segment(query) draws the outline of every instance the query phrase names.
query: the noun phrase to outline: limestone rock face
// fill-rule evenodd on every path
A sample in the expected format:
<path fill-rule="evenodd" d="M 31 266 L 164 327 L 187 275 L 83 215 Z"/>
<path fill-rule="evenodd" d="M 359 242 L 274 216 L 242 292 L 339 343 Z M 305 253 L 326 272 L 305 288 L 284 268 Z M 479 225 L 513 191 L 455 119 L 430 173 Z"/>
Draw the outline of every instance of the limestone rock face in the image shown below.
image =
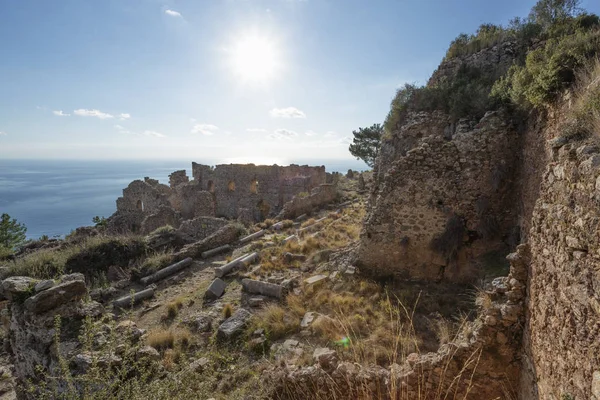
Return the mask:
<path fill-rule="evenodd" d="M 34 280 L 29 278 L 15 277 L 5 279 L 2 283 L 3 292 L 13 295 L 10 310 L 11 317 L 10 321 L 9 338 L 15 377 L 17 381 L 17 395 L 23 399 L 33 399 L 36 395 L 24 391 L 26 382 L 35 383 L 45 378 L 39 371 L 39 367 L 51 376 L 61 376 L 61 368 L 55 343 L 56 327 L 56 317 L 60 316 L 61 322 L 59 355 L 67 360 L 79 361 L 79 366 L 84 364 L 88 357 L 80 354 L 78 338 L 79 328 L 86 317 L 97 317 L 103 313 L 103 307 L 94 301 L 86 302 L 82 300 L 87 291 L 83 275 L 76 273 L 59 278 L 54 286 L 47 284 L 36 293 L 33 289 Z M 24 290 L 27 286 L 31 289 Z"/>
<path fill-rule="evenodd" d="M 518 136 L 501 113 L 491 112 L 479 121 L 462 120 L 453 125 L 447 116 L 440 112 L 426 113 L 411 114 L 393 137 L 382 144 L 375 186 L 371 196 L 371 208 L 362 231 L 358 253 L 358 267 L 372 275 L 431 280 L 448 280 L 458 282 L 473 280 L 477 275 L 474 259 L 491 250 L 505 246 L 503 242 L 518 223 L 518 210 L 514 200 L 516 193 L 512 184 L 517 158 Z"/>

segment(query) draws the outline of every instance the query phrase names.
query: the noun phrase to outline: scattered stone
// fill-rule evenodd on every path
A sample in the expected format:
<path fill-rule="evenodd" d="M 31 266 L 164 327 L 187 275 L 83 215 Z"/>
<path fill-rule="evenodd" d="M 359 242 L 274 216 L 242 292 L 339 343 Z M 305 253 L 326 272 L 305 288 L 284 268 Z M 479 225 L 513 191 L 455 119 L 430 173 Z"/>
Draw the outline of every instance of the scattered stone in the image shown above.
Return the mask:
<path fill-rule="evenodd" d="M 491 285 L 494 291 L 498 293 L 506 293 L 508 290 L 507 281 L 507 277 L 499 277 L 492 280 Z"/>
<path fill-rule="evenodd" d="M 118 293 L 117 289 L 111 286 L 104 288 L 99 288 L 95 289 L 90 292 L 90 296 L 93 300 L 101 302 L 109 300 L 111 298 Z"/>
<path fill-rule="evenodd" d="M 160 353 L 154 348 L 150 346 L 144 346 L 137 351 L 137 359 L 148 359 L 150 360 L 157 361 L 161 359 Z"/>
<path fill-rule="evenodd" d="M 354 276 L 356 272 L 356 267 L 352 266 L 349 266 L 344 272 L 345 275 L 350 276 Z"/>
<path fill-rule="evenodd" d="M 264 298 L 260 297 L 253 297 L 248 300 L 248 304 L 252 307 L 256 308 L 260 307 L 265 303 Z"/>
<path fill-rule="evenodd" d="M 306 312 L 300 324 L 301 329 L 302 328 L 306 328 L 310 326 L 314 320 L 316 316 L 316 313 L 314 312 Z"/>
<path fill-rule="evenodd" d="M 306 255 L 300 254 L 294 254 L 289 252 L 285 252 L 283 256 L 284 260 L 286 263 L 290 263 L 296 261 L 304 262 L 307 259 Z"/>
<path fill-rule="evenodd" d="M 336 367 L 338 360 L 336 351 L 328 348 L 317 348 L 313 353 L 313 359 L 318 362 L 321 367 L 326 370 L 330 370 Z"/>
<path fill-rule="evenodd" d="M 194 361 L 189 365 L 189 369 L 198 373 L 202 373 L 210 362 L 208 358 L 204 357 L 203 357 Z"/>
<path fill-rule="evenodd" d="M 130 331 L 137 328 L 137 326 L 135 322 L 130 320 L 124 320 L 119 323 L 116 327 L 116 331 L 119 333 L 124 333 Z"/>
<path fill-rule="evenodd" d="M 222 280 L 220 278 L 216 278 L 209 286 L 206 291 L 204 295 L 204 299 L 210 301 L 215 300 L 221 297 L 224 292 L 226 287 L 226 283 Z"/>
<path fill-rule="evenodd" d="M 242 308 L 240 308 L 229 318 L 222 323 L 218 328 L 217 333 L 217 340 L 224 341 L 231 340 L 243 332 L 247 322 L 251 316 L 250 312 Z"/>
<path fill-rule="evenodd" d="M 328 276 L 326 275 L 315 275 L 304 280 L 305 284 L 309 286 L 315 287 L 323 283 L 327 280 Z"/>
<path fill-rule="evenodd" d="M 283 348 L 289 350 L 295 348 L 299 346 L 299 342 L 297 340 L 291 339 L 287 339 L 283 344 Z"/>

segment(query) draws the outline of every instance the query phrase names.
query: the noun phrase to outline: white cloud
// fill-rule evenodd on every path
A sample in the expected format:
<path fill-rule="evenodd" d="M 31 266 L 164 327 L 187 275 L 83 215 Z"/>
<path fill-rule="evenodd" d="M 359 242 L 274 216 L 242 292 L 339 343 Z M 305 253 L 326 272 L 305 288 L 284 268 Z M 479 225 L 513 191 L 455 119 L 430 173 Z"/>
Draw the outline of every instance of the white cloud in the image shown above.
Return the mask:
<path fill-rule="evenodd" d="M 72 114 L 67 114 L 62 111 L 63 110 L 59 110 L 57 111 L 53 111 L 53 114 L 57 116 L 69 116 Z"/>
<path fill-rule="evenodd" d="M 258 128 L 248 128 L 247 131 L 251 133 L 266 133 L 267 131 L 266 129 Z"/>
<path fill-rule="evenodd" d="M 313 136 L 317 135 L 317 133 L 311 130 L 308 131 L 307 132 L 306 130 L 305 135 L 309 136 Z"/>
<path fill-rule="evenodd" d="M 94 109 L 76 109 L 78 110 L 74 110 L 74 114 L 79 116 L 92 117 L 96 117 L 100 119 L 109 119 L 114 118 L 114 116 L 110 114 L 102 112 L 98 110 Z"/>
<path fill-rule="evenodd" d="M 162 138 L 167 136 L 159 132 L 149 130 L 145 130 L 142 134 L 142 135 L 147 136 L 157 137 Z"/>
<path fill-rule="evenodd" d="M 122 121 L 128 119 L 132 118 L 130 117 L 132 116 L 128 113 L 122 113 L 119 115 L 119 119 Z"/>
<path fill-rule="evenodd" d="M 0 131 L 0 136 L 5 136 L 8 134 L 6 132 Z"/>
<path fill-rule="evenodd" d="M 306 118 L 306 114 L 302 111 L 294 107 L 289 107 L 285 108 L 275 108 L 270 111 L 270 115 L 273 117 L 278 118 Z"/>
<path fill-rule="evenodd" d="M 291 139 L 295 137 L 299 135 L 294 131 L 289 130 L 285 129 L 277 129 L 271 134 L 267 137 L 274 139 Z"/>
<path fill-rule="evenodd" d="M 178 12 L 173 10 L 167 9 L 166 11 L 165 9 L 165 14 L 166 14 L 173 17 L 182 17 L 181 13 Z"/>
<path fill-rule="evenodd" d="M 329 138 L 336 137 L 338 134 L 336 132 L 332 131 L 328 131 L 324 136 L 325 138 Z"/>
<path fill-rule="evenodd" d="M 220 129 L 216 126 L 211 124 L 197 124 L 192 127 L 191 133 L 200 133 L 204 135 L 210 136 L 216 134 L 214 133 Z"/>

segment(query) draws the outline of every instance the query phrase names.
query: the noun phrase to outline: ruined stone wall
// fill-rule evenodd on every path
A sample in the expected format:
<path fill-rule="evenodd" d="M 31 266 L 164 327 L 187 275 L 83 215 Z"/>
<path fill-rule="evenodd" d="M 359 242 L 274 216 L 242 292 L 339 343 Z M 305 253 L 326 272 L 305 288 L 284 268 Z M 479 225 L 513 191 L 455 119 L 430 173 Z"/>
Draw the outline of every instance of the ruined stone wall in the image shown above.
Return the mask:
<path fill-rule="evenodd" d="M 293 219 L 303 214 L 309 213 L 337 199 L 338 195 L 337 190 L 337 186 L 333 184 L 324 184 L 314 189 L 313 189 L 310 195 L 296 196 L 291 200 L 285 204 L 283 209 L 277 218 L 281 219 Z"/>
<path fill-rule="evenodd" d="M 340 362 L 335 357 L 310 367 L 287 369 L 278 367 L 276 371 L 267 371 L 266 375 L 276 391 L 276 399 L 296 399 L 306 393 L 318 393 L 320 399 L 352 399 L 359 398 L 436 400 L 446 398 L 457 398 L 470 400 L 491 399 L 512 399 L 519 398 L 520 344 L 524 319 L 524 299 L 526 295 L 527 269 L 530 254 L 528 246 L 520 245 L 515 253 L 509 254 L 510 268 L 509 276 L 494 280 L 492 287 L 485 295 L 488 300 L 480 303 L 480 313 L 475 321 L 467 323 L 458 338 L 450 343 L 442 345 L 437 352 L 424 354 L 411 353 L 401 364 L 392 364 L 389 368 L 366 366 L 346 361 Z"/>
<path fill-rule="evenodd" d="M 301 193 L 307 193 L 325 183 L 327 179 L 325 168 L 293 165 L 283 167 L 275 165 L 264 166 L 229 164 L 214 167 L 193 163 L 192 168 L 194 180 L 190 182 L 185 170 L 175 171 L 169 177 L 169 186 L 163 185 L 157 181 L 149 178 L 133 181 L 123 192 L 123 196 L 117 199 L 117 211 L 108 220 L 108 231 L 114 233 L 140 232 L 147 233 L 161 226 L 170 225 L 177 228 L 181 222 L 199 217 L 224 217 L 232 219 L 240 218 L 245 221 L 252 222 L 263 220 L 280 212 L 285 204 Z M 328 189 L 324 188 L 322 193 L 328 193 Z"/>
<path fill-rule="evenodd" d="M 518 212 L 513 206 L 515 195 L 512 190 L 512 179 L 517 162 L 519 141 L 517 133 L 508 123 L 506 116 L 492 111 L 479 121 L 462 120 L 454 126 L 450 124 L 447 116 L 437 112 L 413 114 L 394 137 L 382 144 L 377 181 L 371 197 L 372 207 L 365 222 L 358 253 L 358 262 L 362 269 L 374 275 L 433 280 L 469 281 L 478 276 L 478 258 L 491 250 L 504 247 L 510 233 L 518 223 Z"/>
<path fill-rule="evenodd" d="M 565 143 L 564 137 L 551 142 L 554 149 L 552 158 L 543 175 L 541 193 L 534 210 L 529 240 L 532 252 L 524 345 L 526 356 L 523 390 L 531 389 L 530 398 L 549 399 L 571 398 L 576 399 L 600 399 L 600 303 L 600 151 L 597 146 L 580 143 Z"/>
<path fill-rule="evenodd" d="M 280 211 L 285 203 L 291 200 L 296 194 L 304 192 L 309 193 L 314 188 L 326 182 L 325 167 L 316 167 L 292 165 L 283 167 L 275 165 L 271 166 L 257 166 L 252 164 L 242 165 L 233 164 L 227 165 L 218 165 L 214 168 L 194 163 L 192 167 L 194 180 L 203 188 L 214 195 L 216 207 L 215 215 L 230 218 L 238 218 L 240 209 L 250 210 L 256 220 L 261 220 Z"/>

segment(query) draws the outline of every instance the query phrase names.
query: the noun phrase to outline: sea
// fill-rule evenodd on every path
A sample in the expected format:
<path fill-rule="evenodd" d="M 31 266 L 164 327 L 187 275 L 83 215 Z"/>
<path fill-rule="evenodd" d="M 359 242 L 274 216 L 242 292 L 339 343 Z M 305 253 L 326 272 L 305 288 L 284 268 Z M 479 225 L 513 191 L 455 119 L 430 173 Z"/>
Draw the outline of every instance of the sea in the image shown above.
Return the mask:
<path fill-rule="evenodd" d="M 191 161 L 177 160 L 172 161 L 156 160 L 117 161 L 113 160 L 93 161 L 70 160 L 66 161 L 50 160 L 0 160 L 0 214 L 6 213 L 27 227 L 27 235 L 29 239 L 37 239 L 44 235 L 51 237 L 63 237 L 78 227 L 93 225 L 92 220 L 94 216 L 110 217 L 116 210 L 116 199 L 122 195 L 122 191 L 131 181 L 147 177 L 157 179 L 162 183 L 168 184 L 168 175 L 177 170 L 185 169 L 191 178 Z M 319 160 L 319 162 L 304 160 L 293 161 L 293 164 L 324 165 L 328 172 L 345 172 L 349 169 L 361 171 L 369 168 L 359 160 Z M 211 165 L 221 164 L 220 160 L 196 160 L 196 162 Z"/>

